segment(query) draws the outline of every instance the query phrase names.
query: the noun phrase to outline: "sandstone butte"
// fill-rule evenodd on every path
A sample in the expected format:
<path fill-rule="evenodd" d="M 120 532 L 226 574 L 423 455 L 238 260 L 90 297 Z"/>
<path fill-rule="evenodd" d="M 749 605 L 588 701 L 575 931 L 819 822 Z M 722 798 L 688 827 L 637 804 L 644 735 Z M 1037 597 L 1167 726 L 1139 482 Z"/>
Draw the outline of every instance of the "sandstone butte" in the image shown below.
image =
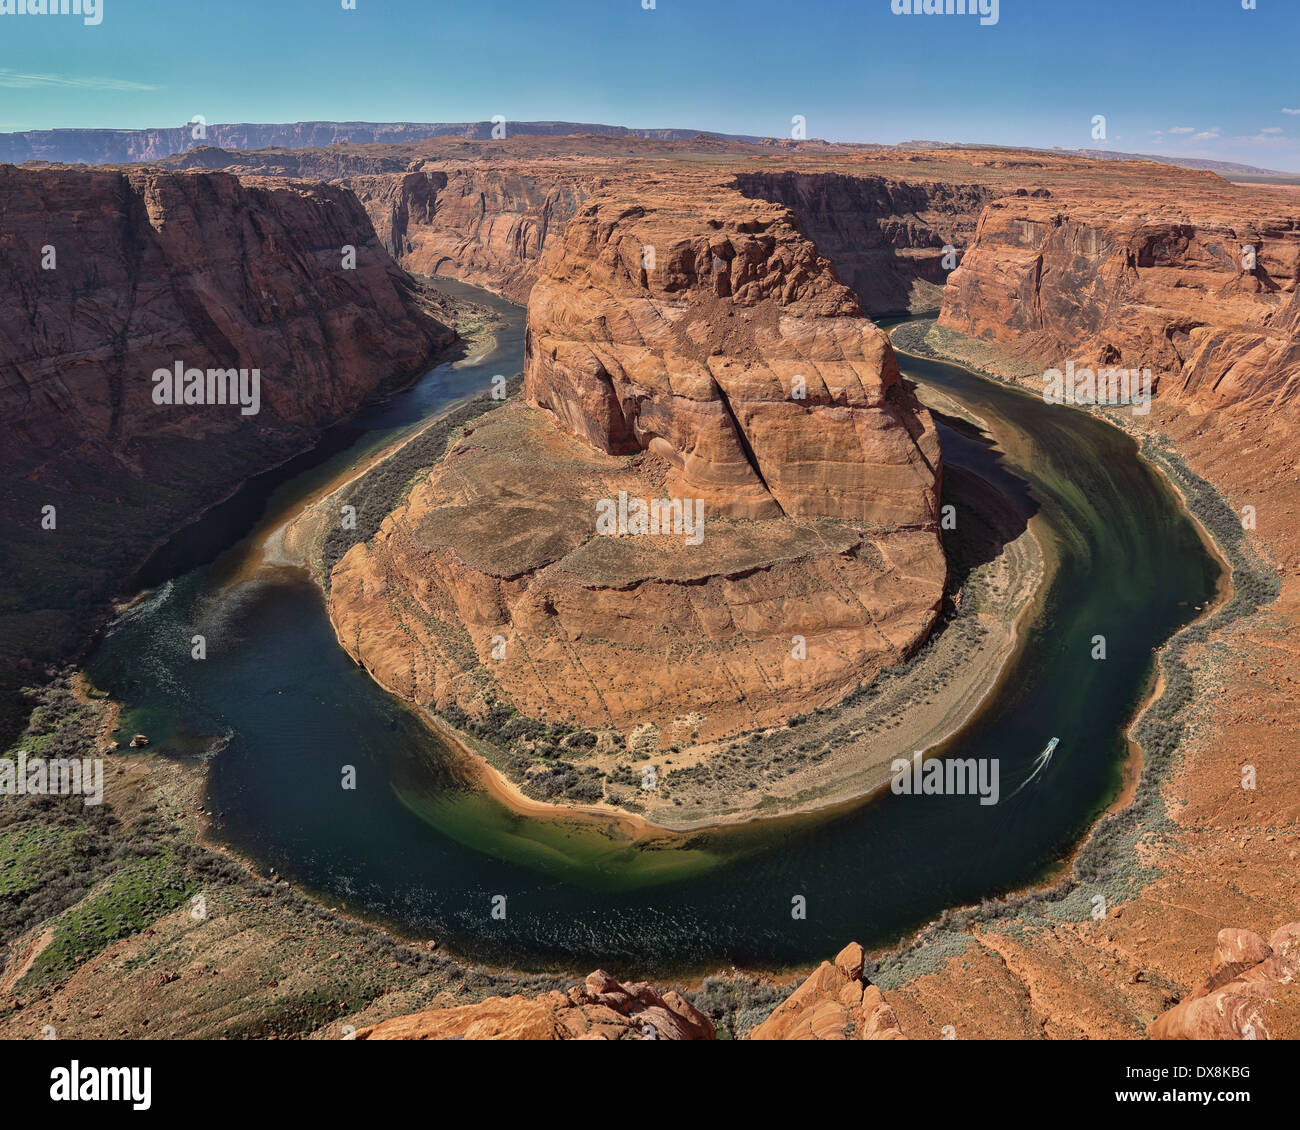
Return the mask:
<path fill-rule="evenodd" d="M 599 184 L 543 255 L 529 300 L 524 407 L 494 412 L 421 481 L 373 539 L 354 546 L 334 569 L 329 602 L 341 642 L 386 687 L 437 708 L 480 709 L 483 670 L 521 713 L 631 733 L 652 725 L 667 746 L 682 724 L 705 740 L 829 704 L 912 654 L 926 637 L 940 608 L 946 571 L 938 530 L 939 448 L 935 425 L 901 378 L 887 336 L 862 315 L 856 298 L 800 232 L 785 206 L 747 198 L 724 184 L 670 179 L 639 183 L 633 196 L 618 184 Z M 693 546 L 681 533 L 608 538 L 596 533 L 597 504 L 623 492 L 632 498 L 674 498 L 704 506 L 704 540 Z"/>
<path fill-rule="evenodd" d="M 1222 923 L 1241 923 L 1268 937 L 1300 899 L 1300 767 L 1290 755 L 1300 728 L 1294 669 L 1300 607 L 1296 401 L 1296 246 L 1300 200 L 1293 194 L 1148 162 L 1095 162 L 1067 155 L 980 149 L 880 149 L 786 143 L 752 146 L 706 141 L 660 143 L 571 136 L 491 142 L 448 141 L 249 153 L 200 149 L 160 163 L 175 168 L 228 169 L 243 180 L 267 174 L 333 182 L 360 201 L 391 256 L 410 271 L 458 276 L 522 300 L 532 288 L 544 256 L 603 178 L 635 188 L 646 177 L 692 177 L 789 208 L 798 229 L 838 270 L 868 315 L 931 306 L 945 325 L 1022 357 L 1021 373 L 1088 359 L 1152 368 L 1159 390 L 1152 415 L 1134 426 L 1163 435 L 1192 470 L 1208 479 L 1237 510 L 1249 505 L 1259 518 L 1247 541 L 1283 580 L 1279 599 L 1186 654 L 1197 682 L 1191 729 L 1162 794 L 1170 826 L 1141 845 L 1142 861 L 1155 875 L 1144 889 L 1098 922 L 1012 922 L 972 927 L 967 953 L 888 992 L 888 1001 L 910 1038 L 936 1038 L 948 1024 L 969 1037 L 1132 1038 L 1203 983 Z M 1243 764 L 1255 766 L 1261 785 L 1253 792 L 1237 787 Z M 22 354 L 31 353 L 29 325 L 13 329 Z M 1179 1022 L 1191 1034 L 1204 1030 L 1188 1008 Z M 945 246 L 962 259 L 955 273 L 944 269 Z M 1257 247 L 1255 269 L 1244 268 L 1242 247 Z M 325 189 L 300 185 L 294 192 L 317 198 Z M 68 171 L 29 174 L 53 181 Z"/>

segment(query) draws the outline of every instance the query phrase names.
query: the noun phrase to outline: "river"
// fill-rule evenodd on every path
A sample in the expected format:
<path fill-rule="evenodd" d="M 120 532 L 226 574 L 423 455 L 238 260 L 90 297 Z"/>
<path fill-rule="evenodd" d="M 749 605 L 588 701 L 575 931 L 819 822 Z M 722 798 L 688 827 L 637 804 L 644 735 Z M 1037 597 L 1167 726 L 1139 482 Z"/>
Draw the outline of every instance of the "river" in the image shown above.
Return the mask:
<path fill-rule="evenodd" d="M 781 969 L 827 958 L 851 940 L 882 946 L 944 910 L 1032 883 L 1052 873 L 1119 790 L 1128 753 L 1124 732 L 1150 685 L 1155 650 L 1214 597 L 1220 571 L 1173 492 L 1139 456 L 1134 441 L 1106 422 L 937 361 L 899 355 L 905 373 L 986 421 L 992 438 L 941 423 L 945 460 L 984 476 L 1020 507 L 1055 561 L 1050 586 L 997 692 L 943 748 L 954 756 L 1000 759 L 1003 800 L 984 807 L 975 796 L 878 796 L 837 810 L 698 833 L 668 847 L 627 843 L 594 824 L 517 815 L 465 782 L 462 768 L 413 712 L 378 688 L 337 646 L 317 587 L 300 571 L 269 567 L 232 586 L 252 545 L 329 481 L 452 403 L 523 367 L 523 310 L 483 292 L 451 283 L 450 288 L 498 310 L 503 320 L 496 350 L 482 360 L 439 366 L 405 393 L 327 434 L 312 453 L 255 480 L 171 541 L 141 576 L 147 591 L 112 624 L 85 665 L 91 680 L 124 706 L 120 738 L 142 730 L 168 756 L 206 760 L 213 836 L 341 907 L 439 941 L 466 958 L 517 968 L 609 969 L 646 975 L 735 965 Z M 1010 798 L 1050 736 L 1060 737 L 1059 751 L 1032 784 Z M 207 659 L 191 659 L 192 635 L 206 637 Z M 355 767 L 356 789 L 341 788 L 343 766 Z M 1097 635 L 1106 637 L 1106 660 L 1092 658 Z M 490 913 L 499 895 L 506 895 L 504 919 Z M 797 896 L 806 904 L 806 918 L 792 913 Z"/>

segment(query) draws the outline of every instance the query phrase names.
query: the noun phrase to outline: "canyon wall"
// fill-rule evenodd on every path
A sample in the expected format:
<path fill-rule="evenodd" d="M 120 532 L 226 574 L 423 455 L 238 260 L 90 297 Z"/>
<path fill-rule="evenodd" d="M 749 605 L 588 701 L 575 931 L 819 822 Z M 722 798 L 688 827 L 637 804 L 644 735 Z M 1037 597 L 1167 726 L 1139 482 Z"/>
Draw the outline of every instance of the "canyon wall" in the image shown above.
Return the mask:
<path fill-rule="evenodd" d="M 68 648 L 95 618 L 105 597 L 146 557 L 154 543 L 246 478 L 309 444 L 320 428 L 348 415 L 383 385 L 417 375 L 454 336 L 375 239 L 367 216 L 353 195 L 336 187 L 208 174 L 2 167 L 0 181 L 5 220 L 0 268 L 6 302 L 0 312 L 0 415 L 6 426 L 4 515 L 10 530 L 0 618 L 0 666 L 42 662 Z M 156 404 L 153 372 L 183 363 L 184 368 L 259 369 L 259 412 L 245 415 L 237 404 Z M 355 247 L 355 269 L 343 269 L 344 246 Z"/>
<path fill-rule="evenodd" d="M 556 237 L 597 183 L 616 183 L 632 188 L 644 178 L 651 183 L 665 174 L 660 162 L 678 157 L 684 146 L 651 141 L 625 142 L 625 160 L 620 164 L 608 154 L 609 139 L 582 137 L 554 138 L 543 146 L 523 135 L 502 143 L 452 142 L 344 146 L 245 152 L 201 146 L 159 162 L 170 168 L 226 169 L 241 175 L 272 175 L 336 181 L 352 189 L 366 206 L 381 240 L 406 268 L 420 274 L 449 274 L 525 302 L 548 238 Z M 982 208 L 998 191 L 980 183 L 877 175 L 869 172 L 795 171 L 789 161 L 772 160 L 758 147 L 716 143 L 719 164 L 764 157 L 768 172 L 738 171 L 730 186 L 745 196 L 786 206 L 802 232 L 835 267 L 867 313 L 878 314 L 937 307 L 951 263 L 944 263 L 946 246 L 960 251 L 971 243 Z"/>
<path fill-rule="evenodd" d="M 735 184 L 743 194 L 783 204 L 791 210 L 803 234 L 833 263 L 839 275 L 855 293 L 863 309 L 872 314 L 896 313 L 937 306 L 952 263 L 945 265 L 945 247 L 954 249 L 954 257 L 971 242 L 982 210 L 994 194 L 988 187 L 974 183 L 909 182 L 883 176 L 788 172 L 775 173 L 740 173 Z"/>
<path fill-rule="evenodd" d="M 406 269 L 420 275 L 445 275 L 494 290 L 520 303 L 527 300 L 547 238 L 561 232 L 588 190 L 583 177 L 568 173 L 474 166 L 421 166 L 400 176 L 349 176 L 342 181 L 365 204 L 380 238 Z"/>
<path fill-rule="evenodd" d="M 526 303 L 547 238 L 560 233 L 598 176 L 597 172 L 554 162 L 482 160 L 482 146 L 468 146 L 463 159 L 426 159 L 417 147 L 383 145 L 325 149 L 283 149 L 250 153 L 204 147 L 161 163 L 172 169 L 224 169 L 240 176 L 280 176 L 333 182 L 353 192 L 366 209 L 379 240 L 404 268 L 418 275 L 444 275 L 495 291 L 517 302 Z"/>
<path fill-rule="evenodd" d="M 1109 196 L 1103 191 L 1054 193 L 1051 199 L 1009 196 L 993 201 L 983 214 L 973 242 L 946 289 L 940 324 L 1055 369 L 1067 362 L 1150 370 L 1159 396 L 1166 401 L 1194 403 L 1205 410 L 1244 404 L 1263 409 L 1287 403 L 1300 371 L 1300 296 L 1300 205 L 1279 195 L 1191 181 L 1176 195 L 1161 189 L 1139 208 L 1128 198 Z"/>
<path fill-rule="evenodd" d="M 382 123 L 317 121 L 275 124 L 233 123 L 204 125 L 202 135 L 195 136 L 196 124 L 146 129 L 56 129 L 0 133 L 0 163 L 19 163 L 31 160 L 68 163 L 111 164 L 157 160 L 208 145 L 240 150 L 255 150 L 271 147 L 301 148 L 370 143 L 395 143 L 444 137 L 484 140 L 494 137 L 498 127 L 491 121 L 448 123 Z M 682 140 L 699 137 L 755 141 L 760 139 L 685 129 L 632 129 L 627 127 L 571 122 L 509 122 L 506 127 L 510 136 L 562 137 L 576 134 L 622 138 Z"/>

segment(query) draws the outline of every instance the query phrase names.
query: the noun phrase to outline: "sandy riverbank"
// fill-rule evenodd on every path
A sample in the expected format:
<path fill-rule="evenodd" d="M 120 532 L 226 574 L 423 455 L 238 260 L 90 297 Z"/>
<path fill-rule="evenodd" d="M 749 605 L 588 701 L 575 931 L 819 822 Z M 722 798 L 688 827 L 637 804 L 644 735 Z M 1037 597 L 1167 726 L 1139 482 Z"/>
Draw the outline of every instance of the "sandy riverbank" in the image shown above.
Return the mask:
<path fill-rule="evenodd" d="M 339 521 L 339 497 L 345 489 L 388 461 L 435 426 L 473 400 L 476 394 L 469 394 L 446 405 L 443 409 L 414 429 L 364 456 L 359 463 L 351 463 L 317 485 L 308 497 L 296 496 L 263 517 L 257 530 L 245 542 L 243 552 L 227 577 L 227 587 L 253 580 L 260 571 L 269 568 L 301 568 L 310 570 L 319 582 L 321 550 L 328 530 Z M 466 348 L 466 355 L 455 363 L 459 366 L 474 366 L 497 350 L 497 339 L 492 321 L 475 321 L 461 339 Z"/>

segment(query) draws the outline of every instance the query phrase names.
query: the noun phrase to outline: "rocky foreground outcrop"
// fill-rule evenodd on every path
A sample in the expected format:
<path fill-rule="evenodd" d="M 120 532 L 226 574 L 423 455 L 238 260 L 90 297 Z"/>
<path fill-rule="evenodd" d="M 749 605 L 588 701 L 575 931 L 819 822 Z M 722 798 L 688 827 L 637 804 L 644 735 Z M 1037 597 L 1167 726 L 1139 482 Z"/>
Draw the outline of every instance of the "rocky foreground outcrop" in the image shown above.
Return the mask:
<path fill-rule="evenodd" d="M 245 479 L 307 445 L 322 427 L 347 416 L 382 386 L 417 375 L 454 336 L 377 242 L 366 214 L 352 194 L 335 187 L 211 174 L 181 174 L 152 171 L 0 167 L 4 230 L 0 237 L 0 283 L 8 299 L 0 310 L 0 414 L 8 437 L 0 461 L 9 487 L 1 504 L 10 547 L 0 614 L 0 666 L 12 673 L 19 659 L 38 663 L 68 648 L 93 621 L 102 600 L 144 560 L 154 543 Z M 153 373 L 181 364 L 186 369 L 259 370 L 256 413 L 238 404 L 158 403 Z M 354 248 L 355 269 L 344 265 Z"/>
<path fill-rule="evenodd" d="M 1248 930 L 1231 928 L 1220 930 L 1209 978 L 1196 992 L 1152 1022 L 1149 1035 L 1154 1039 L 1300 1039 L 1300 923 L 1291 923 L 1276 930 L 1268 941 Z"/>
<path fill-rule="evenodd" d="M 617 744 L 645 739 L 647 750 L 771 724 L 817 705 L 828 705 L 912 654 L 927 636 L 941 602 L 946 570 L 937 527 L 941 462 L 934 423 L 902 381 L 889 342 L 779 205 L 749 199 L 722 185 L 669 180 L 626 198 L 618 188 L 598 189 L 547 250 L 529 302 L 525 394 L 529 404 L 498 410 L 455 445 L 368 543 L 354 546 L 333 571 L 330 605 L 340 640 L 388 689 L 440 709 L 484 710 L 485 676 L 523 715 L 615 731 Z M 657 532 L 601 529 L 599 515 L 622 499 L 671 500 L 704 518 L 696 537 L 685 526 Z"/>
<path fill-rule="evenodd" d="M 356 1031 L 356 1040 L 422 1040 L 445 1039 L 493 1040 L 611 1040 L 630 1039 L 709 1040 L 716 1038 L 711 1021 L 674 990 L 662 993 L 645 983 L 623 984 L 599 969 L 587 977 L 584 985 L 571 988 L 567 993 L 554 991 L 533 999 L 525 996 L 493 997 L 477 1004 L 426 1011 L 398 1017 Z"/>
<path fill-rule="evenodd" d="M 858 943 L 851 943 L 830 962 L 825 962 L 810 976 L 764 1021 L 751 1032 L 749 1038 L 753 1040 L 897 1040 L 906 1039 L 891 1008 L 878 988 L 864 978 L 864 952 Z"/>
<path fill-rule="evenodd" d="M 541 996 L 492 997 L 477 1004 L 436 1009 L 396 1017 L 356 1031 L 355 1039 L 613 1040 L 628 1039 L 710 1040 L 716 1038 L 712 1021 L 675 990 L 662 992 L 645 983 L 623 984 L 599 969 L 567 992 L 552 991 Z M 745 1037 L 752 1040 L 906 1040 L 880 990 L 864 978 L 864 950 L 854 942 L 804 980 L 774 1012 Z"/>

